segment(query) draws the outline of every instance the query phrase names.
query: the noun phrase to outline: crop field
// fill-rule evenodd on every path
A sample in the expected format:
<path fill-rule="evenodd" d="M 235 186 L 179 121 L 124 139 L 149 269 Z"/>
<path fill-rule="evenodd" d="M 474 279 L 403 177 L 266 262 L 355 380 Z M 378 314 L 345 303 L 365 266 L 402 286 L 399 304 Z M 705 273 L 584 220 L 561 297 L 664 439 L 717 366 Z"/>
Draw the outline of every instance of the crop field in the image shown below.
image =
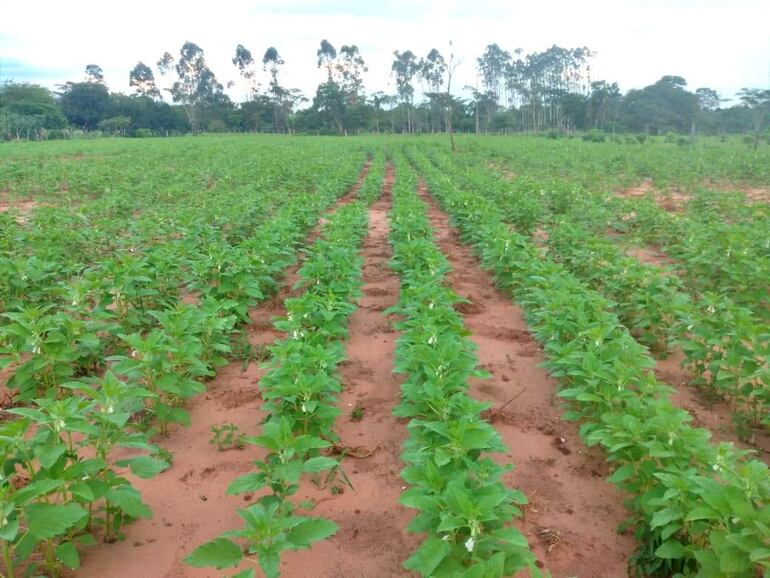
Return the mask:
<path fill-rule="evenodd" d="M 601 143 L 568 138 L 459 136 L 454 154 L 445 136 L 297 137 L 242 135 L 17 143 L 0 147 L 0 575 L 61 577 L 436 577 L 495 578 L 504 576 L 770 578 L 770 146 L 753 150 L 738 140 L 701 138 L 694 144 L 617 137 Z"/>

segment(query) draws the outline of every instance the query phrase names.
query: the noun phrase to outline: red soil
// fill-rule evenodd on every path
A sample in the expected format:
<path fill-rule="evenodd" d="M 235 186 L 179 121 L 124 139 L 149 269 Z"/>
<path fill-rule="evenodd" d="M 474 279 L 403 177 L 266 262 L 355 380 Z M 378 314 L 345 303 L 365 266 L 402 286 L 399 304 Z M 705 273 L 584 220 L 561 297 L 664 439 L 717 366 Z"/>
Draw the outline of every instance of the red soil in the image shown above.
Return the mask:
<path fill-rule="evenodd" d="M 399 458 L 401 446 L 407 435 L 406 425 L 391 414 L 400 397 L 400 378 L 392 372 L 396 335 L 382 311 L 397 303 L 400 281 L 387 267 L 391 254 L 388 242 L 388 212 L 393 179 L 393 170 L 388 166 L 382 198 L 373 205 L 369 214 L 369 231 L 363 247 L 364 266 L 363 291 L 358 310 L 350 318 L 350 336 L 346 344 L 347 359 L 340 368 L 344 391 L 338 400 L 342 414 L 337 420 L 336 431 L 347 451 L 342 463 L 354 489 L 339 483 L 344 493 L 330 496 L 329 491 L 312 513 L 334 520 L 340 527 L 339 532 L 328 540 L 314 544 L 312 549 L 286 555 L 281 569 L 286 577 L 308 576 L 311 567 L 313 576 L 329 578 L 354 576 L 374 578 L 409 575 L 401 566 L 418 543 L 417 537 L 406 532 L 406 526 L 415 513 L 399 505 L 398 499 L 403 487 L 399 474 L 402 464 Z M 300 493 L 317 499 L 318 492 L 306 484 Z M 364 412 L 359 422 L 352 418 L 352 411 L 358 407 Z"/>

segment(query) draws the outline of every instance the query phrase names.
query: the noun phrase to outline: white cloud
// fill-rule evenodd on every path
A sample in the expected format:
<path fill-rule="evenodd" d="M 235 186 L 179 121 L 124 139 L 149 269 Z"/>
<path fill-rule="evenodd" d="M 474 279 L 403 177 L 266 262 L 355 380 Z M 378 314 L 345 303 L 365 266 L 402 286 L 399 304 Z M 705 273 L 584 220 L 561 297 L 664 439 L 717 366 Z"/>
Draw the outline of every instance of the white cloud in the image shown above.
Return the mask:
<path fill-rule="evenodd" d="M 46 84 L 80 79 L 86 63 L 99 63 L 112 90 L 128 91 L 128 72 L 139 59 L 153 66 L 164 51 L 177 53 L 185 39 L 199 43 L 221 82 L 237 81 L 231 95 L 237 99 L 242 92 L 236 70 L 230 62 L 236 45 L 242 42 L 259 60 L 267 46 L 275 46 L 285 60 L 283 85 L 300 88 L 309 98 L 324 75 L 315 68 L 315 52 L 322 37 L 336 45 L 358 44 L 370 70 L 365 80 L 367 91 L 394 89 L 389 73 L 393 49 L 410 50 L 422 56 L 435 46 L 446 55 L 450 38 L 462 63 L 457 72 L 456 87 L 476 84 L 475 60 L 487 44 L 495 42 L 505 49 L 523 48 L 526 54 L 556 44 L 567 47 L 588 46 L 598 53 L 592 66 L 594 77 L 618 82 L 623 90 L 646 85 L 669 73 L 686 77 L 690 87 L 711 86 L 730 96 L 742 86 L 770 86 L 770 35 L 767 31 L 770 12 L 767 0 L 737 0 L 732 2 L 708 0 L 601 0 L 587 3 L 564 0 L 526 4 L 509 0 L 446 0 L 374 2 L 305 0 L 269 1 L 229 0 L 225 2 L 142 0 L 121 3 L 89 0 L 0 0 L 0 77 L 3 61 L 14 64 L 7 69 L 18 70 L 19 63 Z"/>

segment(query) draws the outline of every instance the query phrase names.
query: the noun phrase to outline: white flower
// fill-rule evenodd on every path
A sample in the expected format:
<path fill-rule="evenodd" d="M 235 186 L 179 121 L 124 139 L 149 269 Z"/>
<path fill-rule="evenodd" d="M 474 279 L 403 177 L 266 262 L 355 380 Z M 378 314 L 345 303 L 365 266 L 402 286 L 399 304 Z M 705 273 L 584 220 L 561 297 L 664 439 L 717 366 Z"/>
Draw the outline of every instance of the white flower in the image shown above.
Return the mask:
<path fill-rule="evenodd" d="M 464 544 L 465 547 L 468 552 L 473 552 L 475 545 L 475 539 L 472 535 Z"/>

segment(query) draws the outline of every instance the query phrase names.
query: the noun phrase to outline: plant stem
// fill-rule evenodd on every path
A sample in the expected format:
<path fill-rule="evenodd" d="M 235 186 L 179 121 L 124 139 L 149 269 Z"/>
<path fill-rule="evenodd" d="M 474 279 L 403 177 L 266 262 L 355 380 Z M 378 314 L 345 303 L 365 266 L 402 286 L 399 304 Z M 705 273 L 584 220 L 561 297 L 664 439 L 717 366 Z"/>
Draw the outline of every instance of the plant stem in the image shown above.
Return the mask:
<path fill-rule="evenodd" d="M 12 547 L 7 541 L 3 540 L 2 543 L 2 549 L 3 559 L 6 567 L 7 573 L 7 578 L 15 578 L 14 569 L 12 564 L 13 560 L 13 556 Z"/>

